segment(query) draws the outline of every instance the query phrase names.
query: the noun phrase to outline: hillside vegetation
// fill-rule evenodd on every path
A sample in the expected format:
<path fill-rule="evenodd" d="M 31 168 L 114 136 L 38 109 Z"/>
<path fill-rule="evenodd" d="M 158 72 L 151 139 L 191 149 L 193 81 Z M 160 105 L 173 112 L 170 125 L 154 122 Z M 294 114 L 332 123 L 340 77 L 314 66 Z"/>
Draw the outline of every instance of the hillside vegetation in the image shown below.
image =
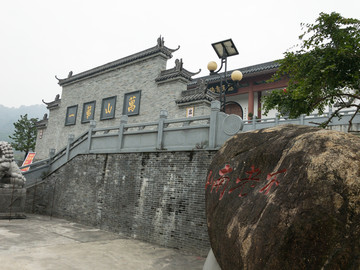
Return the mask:
<path fill-rule="evenodd" d="M 28 114 L 28 118 L 35 118 L 42 119 L 44 114 L 48 112 L 45 105 L 41 104 L 26 106 L 22 106 L 18 108 L 11 108 L 0 105 L 0 141 L 4 141 L 11 142 L 9 135 L 13 134 L 14 130 L 14 123 L 18 121 L 21 115 Z"/>

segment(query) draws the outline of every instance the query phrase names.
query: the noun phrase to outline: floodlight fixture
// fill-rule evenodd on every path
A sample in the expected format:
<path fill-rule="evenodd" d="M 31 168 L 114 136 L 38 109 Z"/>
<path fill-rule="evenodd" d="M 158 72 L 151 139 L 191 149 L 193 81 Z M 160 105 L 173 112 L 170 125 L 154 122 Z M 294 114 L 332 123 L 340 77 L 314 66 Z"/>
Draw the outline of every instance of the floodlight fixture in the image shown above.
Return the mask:
<path fill-rule="evenodd" d="M 215 75 L 215 74 L 219 75 L 220 79 L 220 90 L 219 97 L 221 105 L 221 111 L 225 112 L 226 100 L 226 93 L 231 86 L 238 87 L 239 83 L 243 76 L 241 72 L 237 70 L 231 74 L 231 78 L 233 82 L 229 84 L 227 81 L 227 57 L 238 55 L 239 53 L 235 45 L 231 39 L 227 39 L 222 41 L 211 44 L 219 58 L 221 59 L 221 66 L 217 71 L 217 63 L 213 61 L 209 62 L 207 67 L 210 72 L 210 75 Z M 219 73 L 222 69 L 224 65 L 225 68 L 224 79 L 223 79 L 223 75 Z M 223 80 L 227 88 L 223 90 Z"/>
<path fill-rule="evenodd" d="M 229 39 L 222 41 L 213 43 L 212 46 L 220 59 L 223 59 L 231 56 L 238 55 L 239 53 L 235 45 L 232 40 L 233 39 Z"/>

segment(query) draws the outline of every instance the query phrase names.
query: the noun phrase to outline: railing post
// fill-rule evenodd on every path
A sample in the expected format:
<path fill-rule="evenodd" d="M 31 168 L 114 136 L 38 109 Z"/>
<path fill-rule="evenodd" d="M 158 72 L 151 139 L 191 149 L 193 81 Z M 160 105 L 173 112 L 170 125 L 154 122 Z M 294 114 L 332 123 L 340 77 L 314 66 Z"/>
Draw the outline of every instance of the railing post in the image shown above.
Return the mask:
<path fill-rule="evenodd" d="M 93 129 L 96 127 L 96 121 L 94 120 L 90 120 L 90 127 L 88 133 L 88 138 L 87 153 L 90 153 L 92 140 Z"/>
<path fill-rule="evenodd" d="M 49 151 L 49 159 L 52 160 L 55 154 L 55 150 L 56 151 L 54 148 L 50 148 Z"/>
<path fill-rule="evenodd" d="M 275 125 L 276 127 L 279 123 L 279 113 L 276 113 L 275 116 Z"/>
<path fill-rule="evenodd" d="M 120 119 L 120 125 L 118 133 L 118 150 L 120 151 L 122 149 L 123 145 L 123 136 L 125 123 L 126 125 L 128 121 L 128 116 L 126 115 L 122 115 Z"/>
<path fill-rule="evenodd" d="M 220 102 L 218 101 L 212 101 L 211 104 L 210 124 L 209 133 L 209 147 L 210 149 L 215 148 L 216 144 L 216 138 L 217 122 L 218 114 L 220 111 Z"/>
<path fill-rule="evenodd" d="M 55 155 L 56 150 L 54 148 L 50 148 L 49 151 L 49 160 L 47 165 L 50 169 L 51 165 L 51 164 L 53 160 L 53 158 Z"/>
<path fill-rule="evenodd" d="M 252 129 L 255 130 L 256 128 L 256 121 L 257 117 L 254 115 L 252 119 Z"/>
<path fill-rule="evenodd" d="M 74 134 L 69 134 L 68 139 L 68 141 L 66 151 L 66 160 L 69 161 L 70 155 L 70 151 L 71 145 L 74 140 L 75 136 Z"/>
<path fill-rule="evenodd" d="M 332 114 L 332 107 L 330 104 L 328 114 L 328 118 L 330 118 Z"/>
<path fill-rule="evenodd" d="M 301 114 L 299 118 L 300 124 L 300 125 L 304 125 L 304 114 Z"/>
<path fill-rule="evenodd" d="M 158 125 L 158 132 L 156 148 L 158 150 L 162 150 L 163 148 L 163 138 L 164 126 L 164 122 L 166 119 L 168 115 L 168 112 L 165 110 L 161 110 L 160 113 L 160 117 Z"/>

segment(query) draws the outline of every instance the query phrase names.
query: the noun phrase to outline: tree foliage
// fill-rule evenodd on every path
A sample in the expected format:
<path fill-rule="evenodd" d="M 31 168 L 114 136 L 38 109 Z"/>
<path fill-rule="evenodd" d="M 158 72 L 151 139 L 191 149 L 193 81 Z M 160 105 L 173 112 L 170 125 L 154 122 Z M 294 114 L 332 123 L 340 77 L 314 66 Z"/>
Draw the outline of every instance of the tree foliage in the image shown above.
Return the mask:
<path fill-rule="evenodd" d="M 299 36 L 301 43 L 295 47 L 298 50 L 285 52 L 284 57 L 280 62 L 280 67 L 272 79 L 275 80 L 286 76 L 289 80 L 288 86 L 286 90 L 274 90 L 269 96 L 265 97 L 264 108 L 265 114 L 271 109 L 276 109 L 283 114 L 288 114 L 290 118 L 294 118 L 298 117 L 302 114 L 310 114 L 316 109 L 322 114 L 327 107 L 336 105 L 330 120 L 325 123 L 321 123 L 325 126 L 329 123 L 334 116 L 339 116 L 339 113 L 342 109 L 352 107 L 356 108 L 357 113 L 360 109 L 359 101 L 360 99 L 360 21 L 356 19 L 342 17 L 340 14 L 334 12 L 330 14 L 321 13 L 314 24 L 302 24 L 303 34 Z"/>
<path fill-rule="evenodd" d="M 21 115 L 19 120 L 15 123 L 13 124 L 15 128 L 14 132 L 12 136 L 8 136 L 14 141 L 11 144 L 14 149 L 20 151 L 25 152 L 25 158 L 27 154 L 27 153 L 31 151 L 34 151 L 36 142 L 36 133 L 37 135 L 36 122 L 39 120 L 36 118 L 32 118 L 28 119 L 27 113 L 23 116 Z"/>

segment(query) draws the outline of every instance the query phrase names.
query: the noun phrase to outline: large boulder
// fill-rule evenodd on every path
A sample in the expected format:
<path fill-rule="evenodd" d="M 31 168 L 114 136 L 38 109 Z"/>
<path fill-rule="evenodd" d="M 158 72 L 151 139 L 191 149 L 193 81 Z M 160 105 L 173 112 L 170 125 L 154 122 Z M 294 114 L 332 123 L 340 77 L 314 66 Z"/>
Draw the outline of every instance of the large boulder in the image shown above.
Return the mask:
<path fill-rule="evenodd" d="M 277 127 L 238 134 L 227 141 L 214 158 L 209 168 L 205 186 L 206 194 L 206 207 L 209 237 L 215 257 L 223 270 L 246 269 L 360 269 L 360 139 L 354 135 L 305 126 L 284 125 Z"/>

